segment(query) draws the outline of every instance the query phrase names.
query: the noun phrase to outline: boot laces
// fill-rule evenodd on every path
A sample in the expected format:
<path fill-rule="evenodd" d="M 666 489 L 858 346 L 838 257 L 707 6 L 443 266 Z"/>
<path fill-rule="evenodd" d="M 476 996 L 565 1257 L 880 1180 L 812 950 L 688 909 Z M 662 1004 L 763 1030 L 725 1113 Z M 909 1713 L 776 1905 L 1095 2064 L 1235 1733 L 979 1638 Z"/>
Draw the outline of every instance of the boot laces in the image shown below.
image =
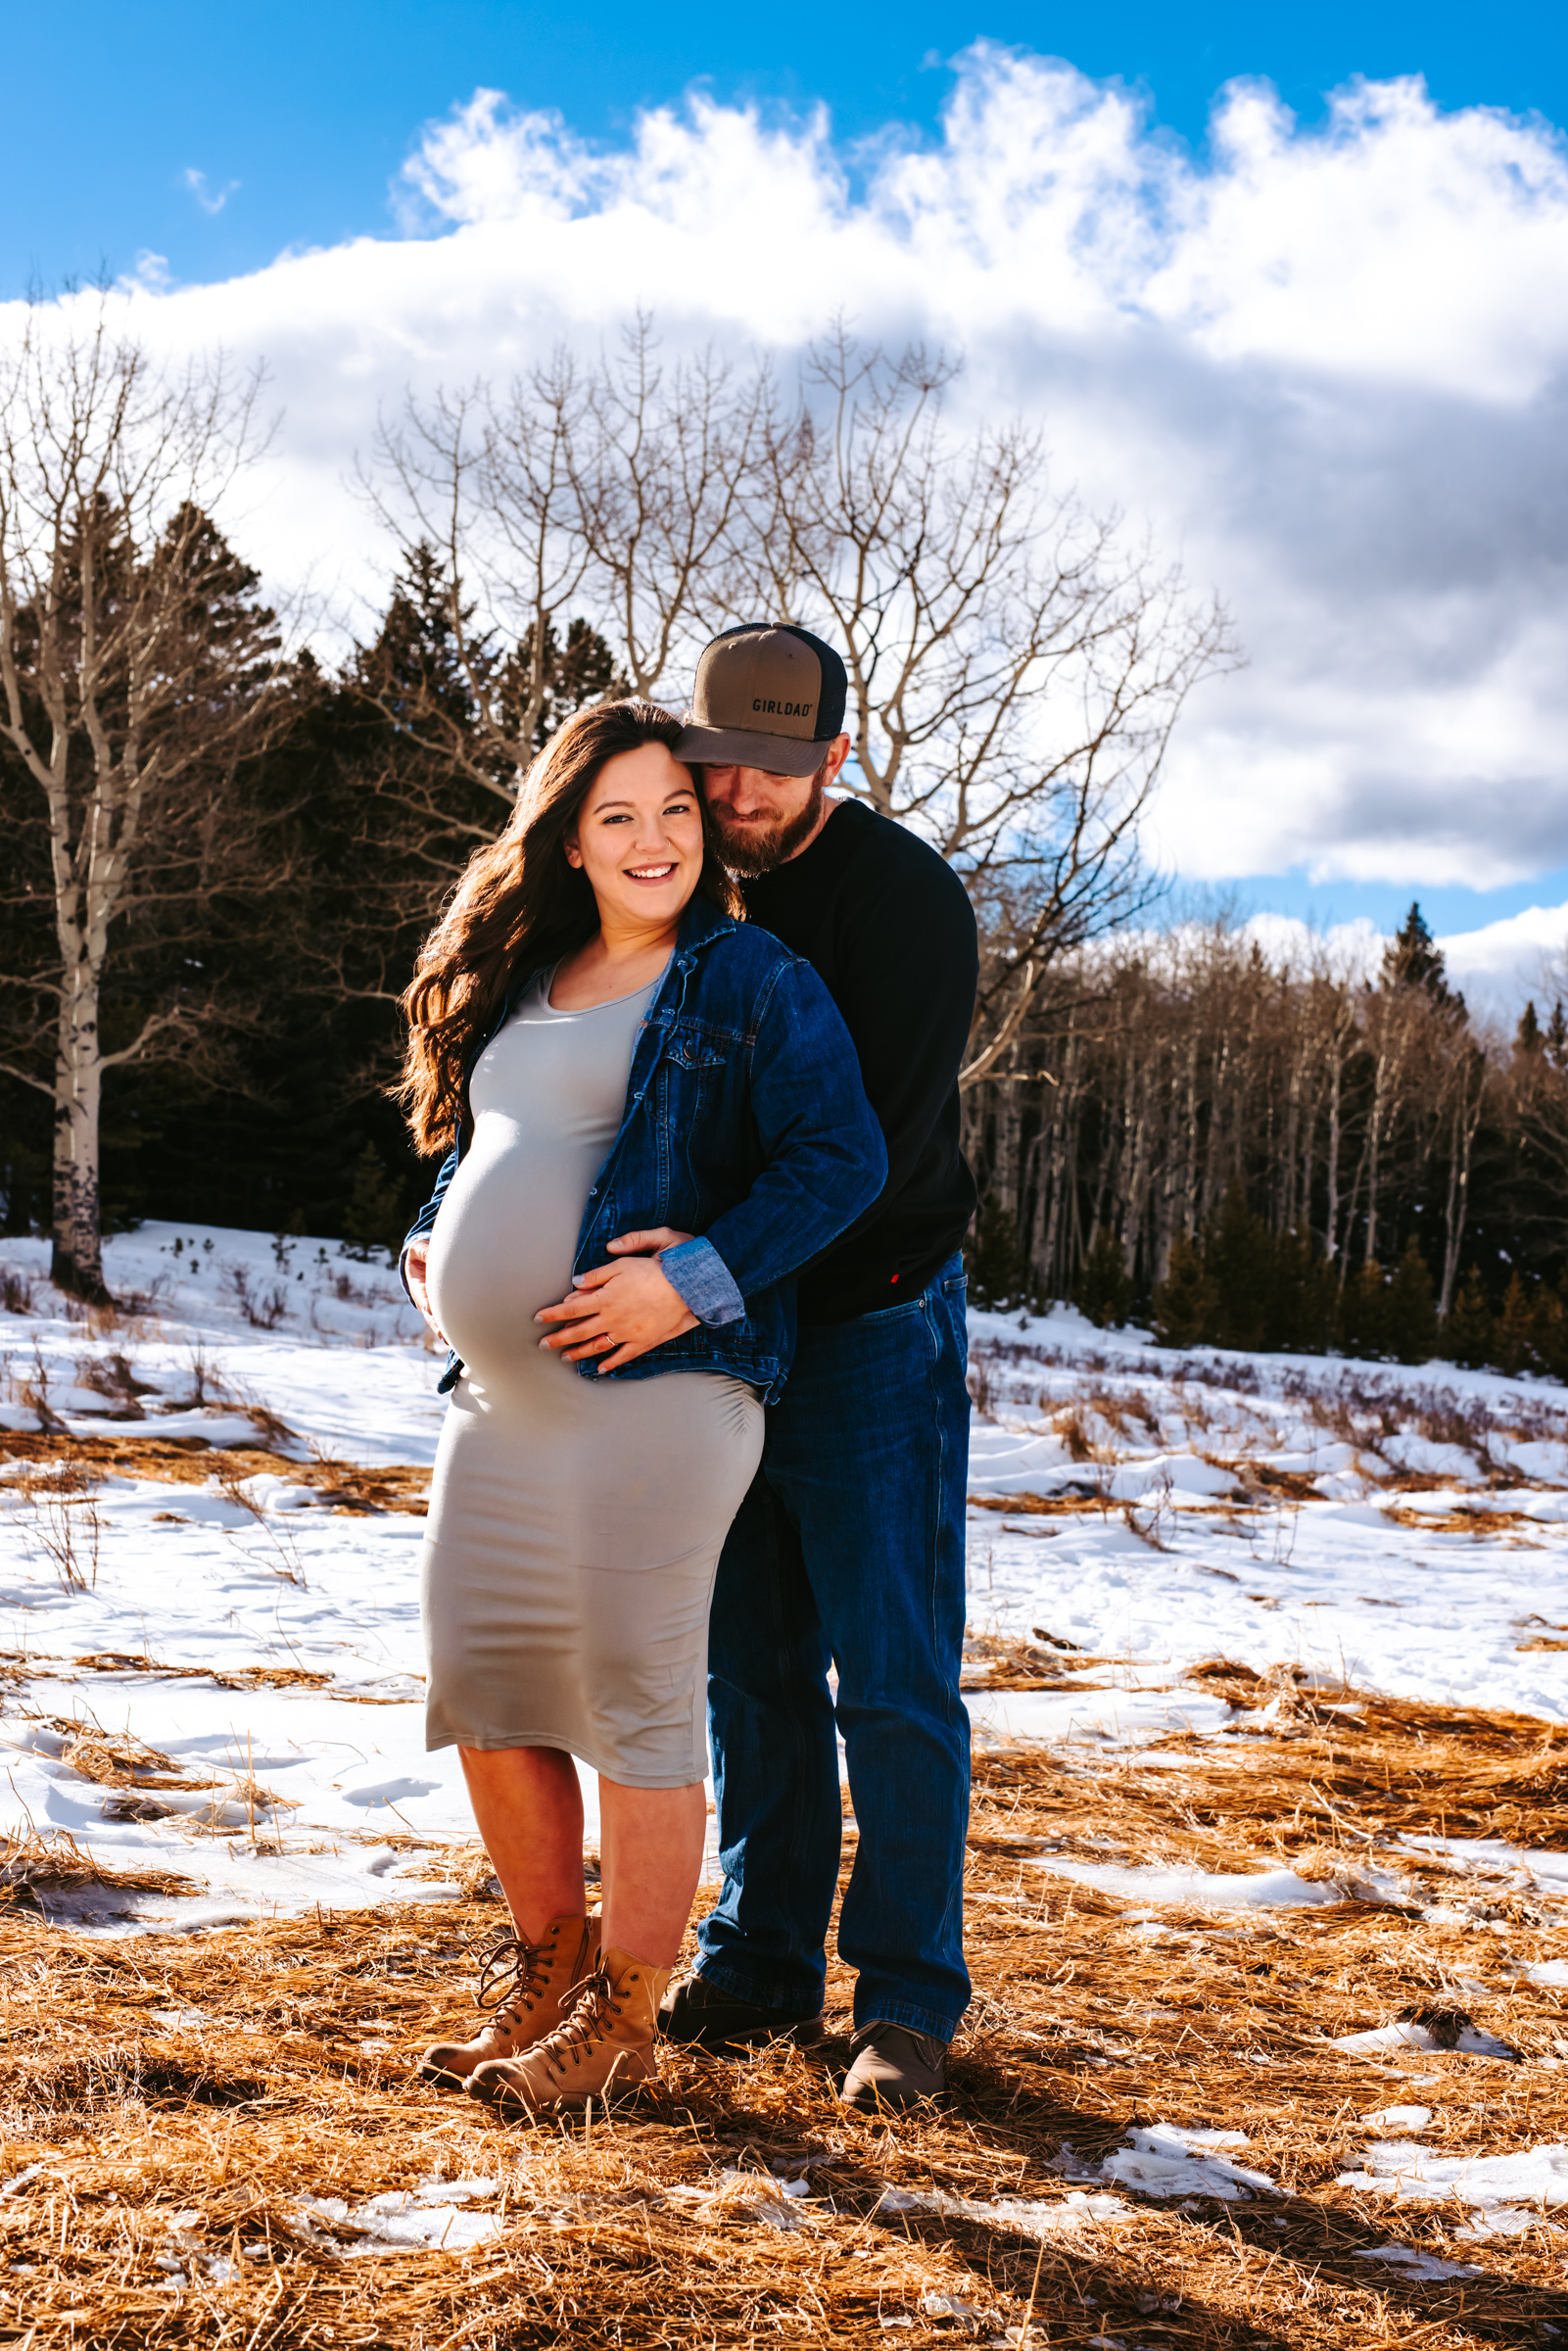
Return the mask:
<path fill-rule="evenodd" d="M 589 2046 L 604 2036 L 610 2011 L 621 2014 L 621 2004 L 613 2000 L 610 1978 L 602 1965 L 581 1980 L 572 2007 L 541 2045 L 547 2052 L 549 2061 L 558 2067 L 569 2054 L 574 2063 L 580 2063 Z"/>
<path fill-rule="evenodd" d="M 477 1993 L 477 2004 L 483 2009 L 497 2010 L 499 2023 L 529 2005 L 546 1990 L 546 1957 L 551 1945 L 525 1943 L 514 1934 L 502 1934 L 484 1957 Z"/>

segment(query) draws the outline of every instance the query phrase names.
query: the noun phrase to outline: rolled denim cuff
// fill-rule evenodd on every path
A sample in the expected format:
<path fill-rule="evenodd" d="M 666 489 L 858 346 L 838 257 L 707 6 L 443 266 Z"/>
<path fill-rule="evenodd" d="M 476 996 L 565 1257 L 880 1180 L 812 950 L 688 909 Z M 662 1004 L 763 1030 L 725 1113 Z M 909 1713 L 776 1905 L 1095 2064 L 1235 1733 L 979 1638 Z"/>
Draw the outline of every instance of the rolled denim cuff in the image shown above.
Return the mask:
<path fill-rule="evenodd" d="M 687 1306 L 704 1324 L 721 1325 L 744 1319 L 744 1300 L 722 1258 L 708 1240 L 700 1236 L 664 1250 L 656 1262 Z"/>

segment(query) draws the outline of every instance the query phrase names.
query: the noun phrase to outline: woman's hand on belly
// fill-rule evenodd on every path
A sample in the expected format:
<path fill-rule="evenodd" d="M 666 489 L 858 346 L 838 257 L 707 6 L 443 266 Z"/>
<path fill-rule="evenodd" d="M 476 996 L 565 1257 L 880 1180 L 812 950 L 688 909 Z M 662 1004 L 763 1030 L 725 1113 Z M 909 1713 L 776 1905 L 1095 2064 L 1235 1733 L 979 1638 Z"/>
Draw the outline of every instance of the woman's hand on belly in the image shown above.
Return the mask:
<path fill-rule="evenodd" d="M 427 1276 L 429 1247 L 427 1238 L 421 1237 L 409 1243 L 404 1259 L 404 1271 L 412 1301 L 434 1334 L 445 1345 L 451 1344 L 437 1322 L 432 1307 Z"/>
<path fill-rule="evenodd" d="M 541 1310 L 535 1319 L 555 1326 L 540 1344 L 573 1362 L 600 1356 L 600 1372 L 618 1367 L 696 1325 L 698 1320 L 661 1271 L 654 1256 L 632 1256 L 575 1277 L 573 1292 L 561 1303 Z"/>

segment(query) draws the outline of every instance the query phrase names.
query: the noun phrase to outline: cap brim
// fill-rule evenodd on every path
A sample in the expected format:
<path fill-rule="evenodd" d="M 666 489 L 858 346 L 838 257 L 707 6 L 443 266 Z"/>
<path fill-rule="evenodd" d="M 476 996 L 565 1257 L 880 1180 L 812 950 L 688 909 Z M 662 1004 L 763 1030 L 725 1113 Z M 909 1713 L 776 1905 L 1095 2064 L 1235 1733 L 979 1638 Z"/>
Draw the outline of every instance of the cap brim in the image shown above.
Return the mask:
<path fill-rule="evenodd" d="M 745 731 L 688 725 L 674 749 L 674 756 L 683 763 L 743 766 L 793 778 L 814 776 L 830 752 L 832 738 L 822 742 L 780 737 Z"/>

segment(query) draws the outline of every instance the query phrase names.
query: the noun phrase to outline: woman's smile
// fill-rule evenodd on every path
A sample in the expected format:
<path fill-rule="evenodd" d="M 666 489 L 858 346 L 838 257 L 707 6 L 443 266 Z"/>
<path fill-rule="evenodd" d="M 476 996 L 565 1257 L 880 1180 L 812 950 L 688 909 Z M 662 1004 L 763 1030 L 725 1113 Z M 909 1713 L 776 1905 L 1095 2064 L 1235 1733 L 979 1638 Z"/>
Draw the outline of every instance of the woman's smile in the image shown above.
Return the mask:
<path fill-rule="evenodd" d="M 600 922 L 599 947 L 583 951 L 590 963 L 606 952 L 611 962 L 673 943 L 673 929 L 701 876 L 705 852 L 701 803 L 689 772 L 674 759 L 666 745 L 655 740 L 607 760 L 583 800 L 576 827 L 563 840 L 568 860 L 583 869 L 594 893 Z M 557 994 L 553 1000 L 560 1006 L 569 1000 Z"/>

